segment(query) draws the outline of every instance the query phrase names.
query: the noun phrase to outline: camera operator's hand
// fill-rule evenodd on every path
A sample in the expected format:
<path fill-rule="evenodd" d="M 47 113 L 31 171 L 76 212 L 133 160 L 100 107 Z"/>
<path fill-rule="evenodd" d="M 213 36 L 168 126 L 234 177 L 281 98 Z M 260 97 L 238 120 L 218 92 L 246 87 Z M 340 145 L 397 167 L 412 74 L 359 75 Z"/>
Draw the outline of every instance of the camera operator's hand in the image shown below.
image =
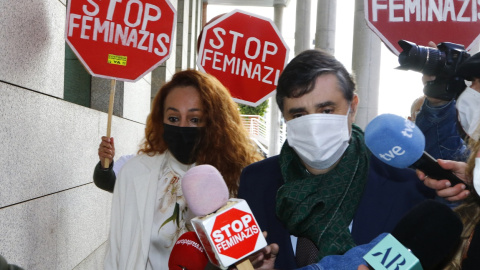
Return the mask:
<path fill-rule="evenodd" d="M 423 181 L 426 186 L 435 190 L 438 196 L 442 197 L 449 201 L 457 201 L 465 199 L 470 193 L 470 191 L 466 190 L 466 184 L 458 184 L 452 187 L 450 181 L 445 179 L 433 179 L 427 176 L 421 171 L 417 170 L 417 175 L 420 180 Z M 465 162 L 459 162 L 455 161 L 438 159 L 438 164 L 444 169 L 452 171 L 457 177 L 466 182 L 467 182 L 465 173 L 467 165 Z"/>

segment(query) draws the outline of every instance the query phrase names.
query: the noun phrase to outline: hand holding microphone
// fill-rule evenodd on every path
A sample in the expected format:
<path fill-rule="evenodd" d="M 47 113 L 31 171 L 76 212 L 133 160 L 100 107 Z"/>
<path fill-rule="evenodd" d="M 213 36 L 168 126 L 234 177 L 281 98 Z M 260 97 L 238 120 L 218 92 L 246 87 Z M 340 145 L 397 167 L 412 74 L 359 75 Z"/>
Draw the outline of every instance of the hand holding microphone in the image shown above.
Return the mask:
<path fill-rule="evenodd" d="M 423 172 L 417 169 L 417 175 L 420 180 L 424 182 L 424 185 L 436 191 L 437 195 L 449 201 L 459 201 L 465 199 L 470 193 L 465 184 L 451 186 L 450 181 L 446 179 L 440 180 L 435 179 L 428 176 Z M 451 171 L 461 179 L 467 179 L 465 174 L 467 165 L 465 162 L 461 162 L 449 160 L 438 159 L 438 164 L 443 168 Z"/>
<path fill-rule="evenodd" d="M 274 243 L 272 243 L 267 246 L 260 251 L 257 252 L 249 257 L 249 259 L 256 270 L 257 269 L 274 269 L 276 258 L 278 254 L 279 250 L 279 248 L 278 244 Z M 263 235 L 266 239 L 268 233 L 264 230 Z"/>
<path fill-rule="evenodd" d="M 208 165 L 200 165 L 192 168 L 182 177 L 182 191 L 189 208 L 197 217 L 191 221 L 197 235 L 204 248 L 211 263 L 223 269 L 227 269 L 230 265 L 235 264 L 238 270 L 247 269 L 254 269 L 247 257 L 268 245 L 246 201 L 239 199 L 229 199 L 229 194 L 228 189 L 223 178 L 215 167 Z"/>
<path fill-rule="evenodd" d="M 434 158 L 424 151 L 425 145 L 425 137 L 418 127 L 412 122 L 399 116 L 391 114 L 382 114 L 373 119 L 367 126 L 365 130 L 365 143 L 372 153 L 383 162 L 391 166 L 398 168 L 405 168 L 409 167 L 422 171 L 432 179 L 448 179 L 452 185 L 463 184 L 468 188 L 467 184 L 449 170 L 442 168 Z"/>

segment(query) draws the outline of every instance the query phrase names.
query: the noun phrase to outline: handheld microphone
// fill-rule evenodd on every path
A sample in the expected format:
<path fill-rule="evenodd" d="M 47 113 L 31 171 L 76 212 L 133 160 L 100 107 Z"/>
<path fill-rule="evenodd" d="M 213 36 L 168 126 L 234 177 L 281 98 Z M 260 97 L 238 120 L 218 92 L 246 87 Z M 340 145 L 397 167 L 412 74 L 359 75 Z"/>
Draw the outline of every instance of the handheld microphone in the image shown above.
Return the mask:
<path fill-rule="evenodd" d="M 222 269 L 226 269 L 234 263 L 239 270 L 246 269 L 254 269 L 247 257 L 252 254 L 263 248 L 267 245 L 266 241 L 248 205 L 245 200 L 237 199 L 229 199 L 229 193 L 223 178 L 216 168 L 210 165 L 200 165 L 192 168 L 186 172 L 182 179 L 182 191 L 188 206 L 197 217 L 193 218 L 191 222 L 199 239 L 202 244 L 211 263 Z"/>
<path fill-rule="evenodd" d="M 410 212 L 406 214 L 396 226 L 393 231 L 384 238 L 363 257 L 373 269 L 400 269 L 409 270 L 418 269 L 422 270 L 437 269 L 455 250 L 458 246 L 463 228 L 463 224 L 457 214 L 452 211 L 449 207 L 439 202 L 428 200 L 413 208 Z"/>
<path fill-rule="evenodd" d="M 399 116 L 391 114 L 382 114 L 372 120 L 365 129 L 365 142 L 370 151 L 383 162 L 391 166 L 398 168 L 411 168 L 420 170 L 433 179 L 441 180 L 442 179 L 448 179 L 454 186 L 462 182 L 468 189 L 469 186 L 449 170 L 443 169 L 438 163 L 436 159 L 424 151 L 425 147 L 425 137 L 419 128 L 412 122 Z"/>
<path fill-rule="evenodd" d="M 206 254 L 195 232 L 186 232 L 177 240 L 174 246 L 170 255 L 168 265 L 170 270 L 203 270 L 208 263 L 208 259 Z"/>
<path fill-rule="evenodd" d="M 181 185 L 183 194 L 189 208 L 195 216 L 204 216 L 214 212 L 226 204 L 229 199 L 229 193 L 228 188 L 220 172 L 214 167 L 210 165 L 200 165 L 192 168 L 186 172 L 182 179 Z"/>

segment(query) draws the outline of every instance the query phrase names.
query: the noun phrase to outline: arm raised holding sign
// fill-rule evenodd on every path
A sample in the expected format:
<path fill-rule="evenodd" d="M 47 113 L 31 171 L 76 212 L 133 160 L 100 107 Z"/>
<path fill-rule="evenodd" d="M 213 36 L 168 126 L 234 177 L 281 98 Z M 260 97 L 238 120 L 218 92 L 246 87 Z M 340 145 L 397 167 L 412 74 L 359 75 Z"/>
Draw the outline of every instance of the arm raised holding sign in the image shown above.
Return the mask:
<path fill-rule="evenodd" d="M 114 138 L 112 137 L 109 138 L 105 136 L 102 136 L 100 146 L 99 144 L 98 154 L 102 167 L 105 168 L 105 159 L 108 159 L 110 163 L 111 167 L 113 163 L 113 159 L 115 155 L 115 151 Z"/>
<path fill-rule="evenodd" d="M 116 174 L 113 168 L 114 165 L 113 160 L 115 153 L 114 138 L 112 137 L 109 138 L 105 136 L 101 137 L 101 142 L 98 149 L 98 156 L 100 160 L 96 166 L 94 170 L 93 179 L 95 185 L 99 188 L 109 192 L 113 192 L 116 179 Z M 109 160 L 110 164 L 106 169 L 105 167 L 105 160 Z"/>

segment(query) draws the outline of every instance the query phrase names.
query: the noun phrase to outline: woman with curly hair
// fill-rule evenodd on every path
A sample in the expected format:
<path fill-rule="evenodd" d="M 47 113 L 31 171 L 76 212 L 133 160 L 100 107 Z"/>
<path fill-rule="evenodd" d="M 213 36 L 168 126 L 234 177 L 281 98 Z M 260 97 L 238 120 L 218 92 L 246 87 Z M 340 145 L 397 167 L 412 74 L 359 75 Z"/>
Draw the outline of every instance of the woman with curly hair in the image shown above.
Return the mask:
<path fill-rule="evenodd" d="M 201 164 L 208 164 L 217 168 L 224 178 L 232 197 L 236 196 L 241 171 L 246 165 L 262 159 L 243 126 L 237 107 L 226 88 L 213 76 L 193 70 L 177 72 L 169 83 L 164 85 L 154 98 L 145 129 L 145 138 L 138 155 L 127 162 L 119 173 L 115 186 L 112 204 L 112 215 L 108 249 L 104 269 L 168 269 L 168 258 L 175 241 L 187 230 L 186 225 L 193 216 L 189 212 L 181 188 L 181 179 L 185 172 L 192 167 Z"/>

